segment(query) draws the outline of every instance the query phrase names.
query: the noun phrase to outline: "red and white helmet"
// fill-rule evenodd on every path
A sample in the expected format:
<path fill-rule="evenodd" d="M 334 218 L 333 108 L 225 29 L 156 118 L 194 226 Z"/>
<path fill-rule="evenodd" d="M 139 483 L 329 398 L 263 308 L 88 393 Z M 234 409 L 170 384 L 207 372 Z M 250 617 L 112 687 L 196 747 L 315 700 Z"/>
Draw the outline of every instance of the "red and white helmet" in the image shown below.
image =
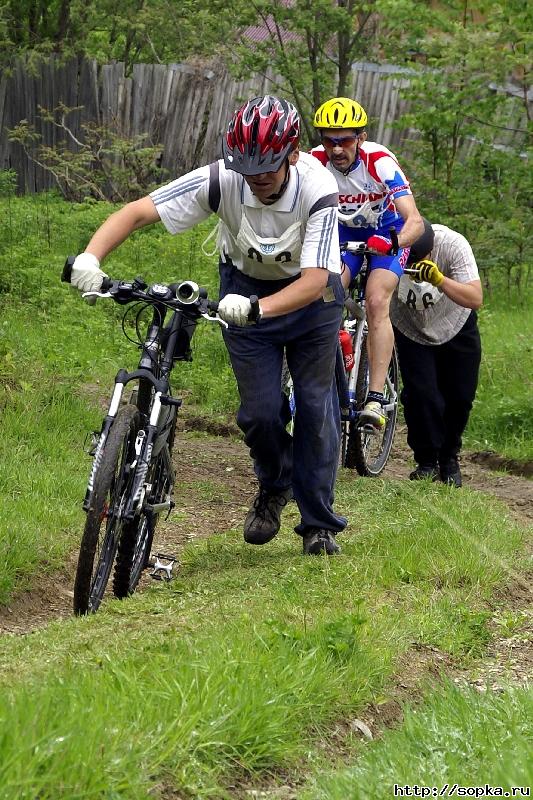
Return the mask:
<path fill-rule="evenodd" d="M 289 102 L 271 95 L 253 98 L 236 111 L 223 138 L 223 155 L 226 168 L 233 170 L 244 175 L 254 175 L 277 171 L 282 167 L 290 152 L 298 146 L 300 131 L 300 119 L 295 107 Z"/>

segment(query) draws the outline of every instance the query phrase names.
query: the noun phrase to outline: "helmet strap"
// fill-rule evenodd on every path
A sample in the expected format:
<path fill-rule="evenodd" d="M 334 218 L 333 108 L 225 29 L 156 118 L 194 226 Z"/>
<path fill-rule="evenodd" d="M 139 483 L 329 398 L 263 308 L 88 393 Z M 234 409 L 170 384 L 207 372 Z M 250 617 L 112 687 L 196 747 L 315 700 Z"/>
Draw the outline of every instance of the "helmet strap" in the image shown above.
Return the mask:
<path fill-rule="evenodd" d="M 341 173 L 345 176 L 348 176 L 352 170 L 353 171 L 357 166 L 359 161 L 359 148 L 360 146 L 358 141 L 356 148 L 355 156 L 354 160 L 350 166 L 344 171 Z"/>
<path fill-rule="evenodd" d="M 287 187 L 289 181 L 290 175 L 290 167 L 288 157 L 285 163 L 286 169 L 286 174 L 282 184 L 278 192 L 271 195 L 267 198 L 265 204 L 271 204 L 279 200 L 285 191 Z"/>

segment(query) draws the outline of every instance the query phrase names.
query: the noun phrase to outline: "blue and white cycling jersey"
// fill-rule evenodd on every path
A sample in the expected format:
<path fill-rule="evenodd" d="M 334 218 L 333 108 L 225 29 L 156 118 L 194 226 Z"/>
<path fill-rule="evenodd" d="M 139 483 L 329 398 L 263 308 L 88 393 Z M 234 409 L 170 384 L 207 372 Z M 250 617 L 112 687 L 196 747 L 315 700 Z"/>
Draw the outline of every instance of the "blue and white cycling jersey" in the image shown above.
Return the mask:
<path fill-rule="evenodd" d="M 335 176 L 339 190 L 339 210 L 344 214 L 354 216 L 349 222 L 344 223 L 347 227 L 370 228 L 373 234 L 379 229 L 388 229 L 392 225 L 397 228 L 403 224 L 403 220 L 397 211 L 394 202 L 395 198 L 412 194 L 409 182 L 392 152 L 378 143 L 366 141 L 358 146 L 358 157 L 347 174 L 338 171 L 330 162 L 322 146 L 312 149 L 311 153 Z"/>
<path fill-rule="evenodd" d="M 329 160 L 323 146 L 312 149 L 311 153 L 335 176 L 339 191 L 339 211 L 348 218 L 345 222 L 339 222 L 339 241 L 367 241 L 370 236 L 377 234 L 390 237 L 389 229 L 393 227 L 398 231 L 402 228 L 404 221 L 398 212 L 394 202 L 395 198 L 412 194 L 409 182 L 392 152 L 382 145 L 374 142 L 365 141 L 358 147 L 358 156 L 347 175 L 336 169 Z M 370 268 L 379 268 L 390 269 L 398 275 L 402 274 L 409 250 L 405 247 L 395 258 L 384 256 L 371 256 Z M 345 254 L 344 259 L 354 277 L 360 267 L 362 258 L 351 254 Z"/>

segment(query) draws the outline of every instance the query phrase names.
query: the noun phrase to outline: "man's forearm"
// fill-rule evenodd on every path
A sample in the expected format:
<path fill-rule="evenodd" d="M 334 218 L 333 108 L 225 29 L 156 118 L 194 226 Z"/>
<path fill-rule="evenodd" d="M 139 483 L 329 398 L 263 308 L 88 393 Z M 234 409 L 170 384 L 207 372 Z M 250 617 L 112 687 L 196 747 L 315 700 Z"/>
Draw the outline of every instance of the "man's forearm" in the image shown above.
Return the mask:
<path fill-rule="evenodd" d="M 421 236 L 424 231 L 424 224 L 422 218 L 418 213 L 410 216 L 405 222 L 398 236 L 398 242 L 400 249 L 411 245 Z"/>
<path fill-rule="evenodd" d="M 279 316 L 303 308 L 321 297 L 327 284 L 329 273 L 326 269 L 309 268 L 302 270 L 301 277 L 280 291 L 261 299 L 260 303 L 263 316 L 268 317 Z"/>
<path fill-rule="evenodd" d="M 130 203 L 111 215 L 97 230 L 86 247 L 86 251 L 94 255 L 101 261 L 113 250 L 118 247 L 133 231 L 160 220 L 151 198 L 144 198 L 141 200 Z"/>
<path fill-rule="evenodd" d="M 405 221 L 398 235 L 398 243 L 401 248 L 412 245 L 424 231 L 424 223 L 421 215 L 416 206 L 413 195 L 405 195 L 394 199 L 397 210 Z"/>
<path fill-rule="evenodd" d="M 482 289 L 480 281 L 476 281 L 467 283 L 461 283 L 445 276 L 438 288 L 450 299 L 459 305 L 466 308 L 470 308 L 475 310 L 481 307 L 483 299 Z"/>

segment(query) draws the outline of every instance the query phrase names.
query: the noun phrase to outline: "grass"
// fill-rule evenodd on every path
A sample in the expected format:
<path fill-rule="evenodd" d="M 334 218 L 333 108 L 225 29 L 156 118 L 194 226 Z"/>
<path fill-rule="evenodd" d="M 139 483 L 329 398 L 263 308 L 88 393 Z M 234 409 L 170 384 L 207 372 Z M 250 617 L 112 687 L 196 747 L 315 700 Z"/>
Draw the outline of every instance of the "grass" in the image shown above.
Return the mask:
<path fill-rule="evenodd" d="M 315 778 L 305 790 L 298 794 L 299 800 L 382 800 L 401 795 L 397 789 L 410 787 L 412 797 L 415 785 L 419 787 L 418 796 L 454 796 L 476 796 L 473 787 L 501 787 L 500 796 L 512 796 L 513 786 L 517 797 L 528 797 L 533 783 L 533 763 L 531 756 L 533 741 L 531 722 L 533 711 L 533 690 L 529 688 L 510 688 L 500 694 L 482 694 L 472 689 L 462 690 L 448 683 L 429 694 L 423 705 L 406 709 L 404 721 L 397 730 L 386 732 L 380 740 L 355 747 L 354 767 L 337 771 L 327 770 Z M 459 785 L 453 793 L 454 784 Z M 431 792 L 435 786 L 437 794 Z"/>
<path fill-rule="evenodd" d="M 465 438 L 465 444 L 469 449 L 484 450 L 490 449 L 515 459 L 533 460 L 533 381 L 533 317 L 528 311 L 527 298 L 522 298 L 522 302 L 512 306 L 504 304 L 501 300 L 493 307 L 489 306 L 480 312 L 480 326 L 483 352 L 479 387 Z"/>
<path fill-rule="evenodd" d="M 473 491 L 381 480 L 369 481 L 340 474 L 336 506 L 351 519 L 340 559 L 303 559 L 291 529 L 297 521 L 294 505 L 286 510 L 283 534 L 266 548 L 245 548 L 239 530 L 186 546 L 178 579 L 123 602 L 109 602 L 95 618 L 63 621 L 26 637 L 3 638 L 0 647 L 0 800 L 79 800 L 158 797 L 227 798 L 235 796 L 235 785 L 290 770 L 299 775 L 324 762 L 320 744 L 337 722 L 389 697 L 393 675 L 414 645 L 434 647 L 461 663 L 482 655 L 490 638 L 488 603 L 495 589 L 521 579 L 524 532 L 510 520 L 501 504 Z M 101 303 L 94 310 L 82 305 L 74 292 L 57 281 L 65 254 L 78 251 L 111 207 L 98 204 L 69 205 L 49 195 L 2 200 L 5 224 L 0 235 L 0 404 L 4 421 L 0 450 L 0 603 L 4 603 L 40 571 L 54 569 L 77 547 L 83 517 L 79 509 L 90 464 L 81 454 L 86 431 L 99 427 L 102 400 L 119 365 L 135 365 L 136 352 L 120 335 L 120 309 Z M 522 380 L 511 382 L 528 355 L 516 332 L 525 333 L 522 309 L 484 311 L 480 320 L 485 344 L 484 371 L 468 441 L 514 453 L 529 431 Z M 130 277 L 139 272 L 166 280 L 192 276 L 216 292 L 215 264 L 201 255 L 200 244 L 210 225 L 193 234 L 172 238 L 157 228 L 143 231 L 108 260 L 110 274 Z M 235 387 L 218 331 L 203 325 L 195 339 L 196 361 L 179 370 L 180 390 L 192 391 L 202 413 L 218 416 L 236 407 Z M 505 429 L 496 412 L 510 386 L 520 411 Z M 523 774 L 519 742 L 502 768 L 508 781 Z M 223 487 L 208 479 L 194 489 L 201 497 L 223 496 Z M 466 772 L 472 752 L 458 749 L 456 766 Z M 511 631 L 520 621 L 502 612 L 497 619 Z M 485 746 L 481 729 L 475 728 L 481 754 Z"/>
<path fill-rule="evenodd" d="M 292 529 L 297 511 L 289 506 L 282 535 L 266 548 L 247 548 L 236 531 L 187 546 L 178 579 L 168 586 L 160 585 L 124 602 L 109 602 L 95 618 L 59 622 L 25 638 L 4 639 L 0 653 L 1 679 L 0 798 L 139 798 L 162 796 L 164 786 L 190 798 L 232 797 L 231 783 L 285 769 L 300 769 L 336 720 L 355 714 L 366 704 L 386 699 L 392 674 L 413 643 L 436 647 L 462 662 L 482 653 L 488 640 L 486 602 L 495 587 L 512 579 L 523 534 L 502 513 L 502 506 L 468 490 L 459 497 L 446 487 L 416 487 L 345 479 L 339 485 L 338 505 L 358 523 L 344 538 L 344 555 L 337 559 L 303 559 Z"/>
<path fill-rule="evenodd" d="M 92 309 L 81 302 L 77 293 L 59 281 L 65 255 L 83 248 L 90 233 L 113 208 L 108 204 L 68 204 L 51 195 L 0 200 L 7 222 L 0 235 L 0 404 L 4 429 L 0 444 L 0 493 L 3 508 L 0 529 L 0 602 L 5 605 L 15 589 L 26 588 L 37 571 L 53 571 L 77 544 L 82 520 L 78 505 L 87 479 L 89 460 L 83 454 L 87 433 L 99 428 L 103 410 L 101 403 L 107 401 L 118 366 L 136 367 L 137 351 L 123 336 L 120 326 L 123 309 L 102 302 Z M 144 275 L 166 279 L 188 278 L 194 275 L 216 295 L 215 266 L 201 254 L 200 244 L 211 226 L 207 224 L 188 237 L 170 237 L 157 228 L 144 231 L 110 260 L 109 271 L 127 278 L 144 271 Z M 236 405 L 235 385 L 218 328 L 200 325 L 194 343 L 196 358 L 194 364 L 182 364 L 176 372 L 176 390 L 191 390 L 204 401 L 202 412 Z M 160 263 L 183 266 L 179 273 L 161 270 Z"/>

